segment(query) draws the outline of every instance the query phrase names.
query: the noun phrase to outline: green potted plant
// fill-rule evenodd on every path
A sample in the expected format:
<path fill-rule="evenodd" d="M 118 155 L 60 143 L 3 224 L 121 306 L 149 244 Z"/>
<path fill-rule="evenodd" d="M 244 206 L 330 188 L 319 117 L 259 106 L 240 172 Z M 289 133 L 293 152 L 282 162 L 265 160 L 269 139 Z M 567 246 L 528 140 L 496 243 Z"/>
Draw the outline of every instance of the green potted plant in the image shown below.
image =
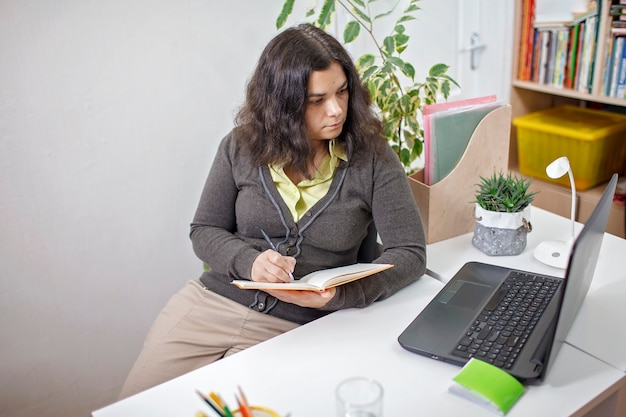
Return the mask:
<path fill-rule="evenodd" d="M 532 229 L 530 221 L 530 212 L 531 204 L 537 192 L 528 191 L 532 180 L 510 173 L 498 172 L 489 177 L 480 177 L 475 196 L 475 226 L 472 244 L 488 255 L 517 255 L 525 249 L 527 240 L 527 235 Z"/>
<path fill-rule="evenodd" d="M 324 0 L 321 8 L 317 12 L 314 5 L 307 13 L 307 17 L 313 19 L 312 23 L 325 30 L 332 21 L 337 6 L 345 9 L 350 18 L 343 31 L 343 41 L 347 44 L 355 40 L 363 30 L 372 41 L 373 53 L 366 53 L 356 60 L 356 66 L 371 94 L 374 103 L 380 112 L 387 140 L 398 156 L 408 175 L 420 169 L 413 162 L 422 154 L 423 144 L 422 111 L 423 105 L 436 103 L 439 97 L 447 99 L 450 93 L 451 84 L 458 85 L 453 79 L 446 74 L 449 67 L 440 63 L 431 67 L 425 81 L 415 82 L 415 67 L 401 56 L 409 44 L 410 36 L 407 34 L 405 24 L 415 19 L 415 14 L 419 9 L 418 3 L 422 0 L 399 0 L 384 10 L 371 6 L 377 0 Z M 392 33 L 379 40 L 374 34 L 374 23 L 389 16 L 396 18 Z M 277 30 L 283 26 L 292 12 L 295 0 L 285 0 L 281 11 L 276 21 Z M 400 2 L 406 5 L 402 11 L 398 13 Z"/>

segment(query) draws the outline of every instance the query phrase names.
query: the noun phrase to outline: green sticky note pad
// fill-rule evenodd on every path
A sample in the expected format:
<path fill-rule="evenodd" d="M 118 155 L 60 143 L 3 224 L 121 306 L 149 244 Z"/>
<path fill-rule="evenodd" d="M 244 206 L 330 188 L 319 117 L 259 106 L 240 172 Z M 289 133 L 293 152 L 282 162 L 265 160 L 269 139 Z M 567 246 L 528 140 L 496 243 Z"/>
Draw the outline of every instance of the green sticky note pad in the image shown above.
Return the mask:
<path fill-rule="evenodd" d="M 525 388 L 518 380 L 503 370 L 493 365 L 475 358 L 471 358 L 457 375 L 453 378 L 454 384 L 450 386 L 449 391 L 453 393 L 469 399 L 482 405 L 501 415 L 505 415 L 512 407 L 524 392 Z"/>

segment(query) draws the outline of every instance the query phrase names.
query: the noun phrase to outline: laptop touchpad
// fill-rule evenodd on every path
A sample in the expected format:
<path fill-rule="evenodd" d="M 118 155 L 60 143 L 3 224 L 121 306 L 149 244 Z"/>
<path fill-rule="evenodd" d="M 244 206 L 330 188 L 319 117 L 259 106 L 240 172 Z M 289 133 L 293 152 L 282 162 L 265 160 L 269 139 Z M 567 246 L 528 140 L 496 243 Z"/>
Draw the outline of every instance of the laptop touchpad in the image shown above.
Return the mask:
<path fill-rule="evenodd" d="M 451 306 L 473 309 L 480 305 L 486 297 L 491 293 L 492 289 L 490 286 L 459 280 L 453 287 L 445 291 L 441 296 L 439 300 L 440 302 Z"/>

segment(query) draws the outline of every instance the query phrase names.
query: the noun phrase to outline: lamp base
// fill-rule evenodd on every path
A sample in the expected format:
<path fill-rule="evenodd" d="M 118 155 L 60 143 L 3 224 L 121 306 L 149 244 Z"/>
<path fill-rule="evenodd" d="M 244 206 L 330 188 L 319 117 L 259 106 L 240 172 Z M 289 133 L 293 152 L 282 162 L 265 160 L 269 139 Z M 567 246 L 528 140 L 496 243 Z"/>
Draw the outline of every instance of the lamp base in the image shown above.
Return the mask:
<path fill-rule="evenodd" d="M 569 257 L 571 250 L 571 244 L 563 241 L 543 241 L 534 249 L 534 257 L 542 263 L 561 269 L 566 269 L 569 261 Z"/>

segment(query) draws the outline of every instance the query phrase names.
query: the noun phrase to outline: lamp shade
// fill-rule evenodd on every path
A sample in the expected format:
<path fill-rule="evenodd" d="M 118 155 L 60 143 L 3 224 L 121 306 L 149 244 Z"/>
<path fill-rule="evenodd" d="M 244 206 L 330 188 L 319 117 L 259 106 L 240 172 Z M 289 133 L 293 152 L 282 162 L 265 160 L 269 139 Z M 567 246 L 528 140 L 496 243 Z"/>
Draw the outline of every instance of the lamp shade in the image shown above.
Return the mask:
<path fill-rule="evenodd" d="M 565 156 L 563 156 L 558 158 L 549 164 L 546 168 L 546 172 L 549 177 L 555 179 L 559 178 L 569 172 L 570 166 L 569 159 Z"/>

